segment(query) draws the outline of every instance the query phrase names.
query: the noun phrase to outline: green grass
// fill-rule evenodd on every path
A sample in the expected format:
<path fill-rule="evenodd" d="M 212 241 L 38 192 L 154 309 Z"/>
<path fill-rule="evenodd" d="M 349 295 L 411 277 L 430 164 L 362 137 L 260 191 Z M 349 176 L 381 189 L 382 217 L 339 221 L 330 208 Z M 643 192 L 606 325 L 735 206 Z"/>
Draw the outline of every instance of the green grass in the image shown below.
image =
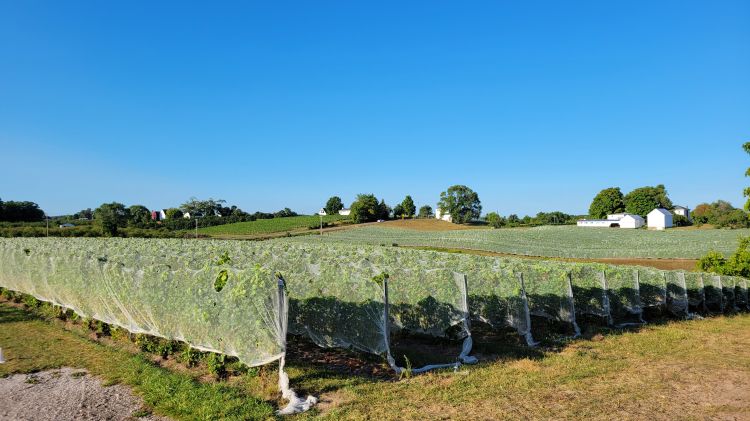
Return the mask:
<path fill-rule="evenodd" d="M 103 377 L 106 384 L 122 383 L 131 386 L 138 395 L 142 396 L 146 404 L 157 413 L 183 419 L 265 419 L 273 416 L 274 406 L 265 400 L 250 395 L 241 388 L 215 383 L 201 383 L 188 374 L 179 374 L 157 366 L 141 355 L 134 355 L 124 350 L 90 341 L 83 336 L 63 329 L 59 326 L 40 319 L 26 311 L 0 303 L 0 340 L 7 362 L 0 365 L 0 377 L 15 373 L 28 373 L 63 367 L 83 368 L 95 375 Z"/>
<path fill-rule="evenodd" d="M 701 257 L 710 250 L 716 250 L 726 255 L 730 254 L 736 249 L 739 237 L 750 236 L 750 229 L 727 230 L 723 229 L 690 230 L 676 229 L 661 231 L 597 228 L 582 228 L 574 226 L 549 226 L 530 228 L 458 230 L 434 232 L 375 226 L 365 226 L 331 233 L 321 238 L 308 239 L 300 238 L 291 241 L 324 241 L 363 244 L 373 244 L 411 246 L 423 246 L 454 249 L 468 249 L 521 255 L 572 258 L 682 258 L 693 259 Z"/>
<path fill-rule="evenodd" d="M 250 236 L 266 234 L 281 233 L 302 230 L 306 230 L 312 226 L 318 226 L 320 222 L 320 217 L 316 215 L 311 216 L 301 216 L 280 218 L 266 219 L 222 225 L 204 228 L 199 228 L 199 233 L 211 236 Z M 349 220 L 349 217 L 337 215 L 323 216 L 323 222 L 330 224 Z"/>
<path fill-rule="evenodd" d="M 570 342 L 561 348 L 520 352 L 514 351 L 503 341 L 476 338 L 476 348 L 484 357 L 484 363 L 457 371 L 447 371 L 418 375 L 401 381 L 379 380 L 347 373 L 335 373 L 324 367 L 293 360 L 290 375 L 294 387 L 319 396 L 322 403 L 312 411 L 289 419 L 421 420 L 430 419 L 675 419 L 740 419 L 750 412 L 750 315 L 742 315 L 647 326 L 636 332 L 605 331 L 606 337 L 588 331 L 588 338 Z M 0 340 L 9 362 L 0 366 L 0 376 L 64 366 L 85 368 L 108 381 L 131 385 L 157 413 L 180 419 L 265 419 L 271 417 L 276 401 L 275 372 L 267 367 L 258 375 L 224 383 L 200 383 L 190 375 L 158 367 L 145 359 L 107 345 L 98 344 L 62 328 L 60 323 L 48 323 L 25 312 L 0 303 Z"/>

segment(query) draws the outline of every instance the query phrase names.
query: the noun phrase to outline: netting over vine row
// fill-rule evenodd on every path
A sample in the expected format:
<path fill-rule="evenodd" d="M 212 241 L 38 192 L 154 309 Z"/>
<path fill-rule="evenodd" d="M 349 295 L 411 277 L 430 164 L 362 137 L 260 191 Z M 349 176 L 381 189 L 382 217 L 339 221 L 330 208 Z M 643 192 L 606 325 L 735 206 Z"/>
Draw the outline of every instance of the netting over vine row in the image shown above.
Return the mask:
<path fill-rule="evenodd" d="M 749 308 L 747 281 L 742 278 L 631 267 L 528 260 L 423 251 L 390 247 L 300 243 L 280 241 L 253 242 L 144 239 L 71 239 L 21 238 L 0 240 L 0 286 L 25 293 L 128 330 L 186 342 L 195 348 L 236 356 L 247 365 L 259 365 L 278 360 L 283 364 L 287 331 L 307 337 L 320 346 L 351 348 L 384 356 L 396 371 L 401 371 L 390 354 L 390 335 L 395 331 L 462 340 L 462 348 L 455 360 L 439 366 L 452 366 L 476 361 L 471 355 L 471 321 L 479 321 L 498 329 L 513 329 L 533 346 L 535 329 L 543 320 L 570 337 L 580 333 L 579 321 L 593 317 L 613 326 L 643 323 L 645 310 L 656 309 L 684 318 L 696 313 L 717 313 Z M 281 412 L 289 413 L 307 409 L 314 399 L 300 400 L 289 390 L 286 375 L 280 369 L 280 387 L 292 404 Z M 279 276 L 286 282 L 280 295 Z"/>

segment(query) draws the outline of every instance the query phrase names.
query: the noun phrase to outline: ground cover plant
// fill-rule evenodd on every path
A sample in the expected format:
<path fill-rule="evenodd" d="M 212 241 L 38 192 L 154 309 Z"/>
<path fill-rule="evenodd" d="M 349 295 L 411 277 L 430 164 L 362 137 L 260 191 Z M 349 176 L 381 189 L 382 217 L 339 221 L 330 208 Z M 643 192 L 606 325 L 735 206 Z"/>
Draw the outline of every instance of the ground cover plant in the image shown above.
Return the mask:
<path fill-rule="evenodd" d="M 394 228 L 370 225 L 327 234 L 319 238 L 300 238 L 295 241 L 319 241 L 358 244 L 416 246 L 469 249 L 521 255 L 575 258 L 681 258 L 696 259 L 713 250 L 727 256 L 736 249 L 739 238 L 750 235 L 750 229 L 718 230 L 675 229 L 663 231 L 617 229 L 586 229 L 573 226 L 547 226 L 531 228 L 461 230 L 433 232 Z"/>

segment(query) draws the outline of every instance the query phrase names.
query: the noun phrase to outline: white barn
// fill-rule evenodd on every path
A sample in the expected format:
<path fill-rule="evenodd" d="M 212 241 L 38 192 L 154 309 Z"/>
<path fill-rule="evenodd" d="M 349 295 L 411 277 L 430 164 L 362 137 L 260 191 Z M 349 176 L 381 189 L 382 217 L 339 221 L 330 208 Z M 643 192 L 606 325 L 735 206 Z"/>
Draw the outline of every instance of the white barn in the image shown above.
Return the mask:
<path fill-rule="evenodd" d="M 452 222 L 452 216 L 448 213 L 443 214 L 441 209 L 438 207 L 436 210 L 435 215 L 436 219 L 441 220 L 447 221 L 448 222 Z"/>
<path fill-rule="evenodd" d="M 338 214 L 344 216 L 349 216 L 351 212 L 351 209 L 347 208 L 345 208 L 338 211 Z"/>
<path fill-rule="evenodd" d="M 581 220 L 577 221 L 577 226 L 582 227 L 597 227 L 620 228 L 634 229 L 643 227 L 645 223 L 644 219 L 638 215 L 623 213 L 615 214 L 607 215 L 607 219 Z"/>
<path fill-rule="evenodd" d="M 663 230 L 667 228 L 671 228 L 673 225 L 673 217 L 670 211 L 660 208 L 656 208 L 650 212 L 647 216 L 648 224 L 648 228 L 651 229 Z"/>
<path fill-rule="evenodd" d="M 645 224 L 645 220 L 640 215 L 626 214 L 619 220 L 619 228 L 625 228 L 634 229 L 643 227 Z"/>

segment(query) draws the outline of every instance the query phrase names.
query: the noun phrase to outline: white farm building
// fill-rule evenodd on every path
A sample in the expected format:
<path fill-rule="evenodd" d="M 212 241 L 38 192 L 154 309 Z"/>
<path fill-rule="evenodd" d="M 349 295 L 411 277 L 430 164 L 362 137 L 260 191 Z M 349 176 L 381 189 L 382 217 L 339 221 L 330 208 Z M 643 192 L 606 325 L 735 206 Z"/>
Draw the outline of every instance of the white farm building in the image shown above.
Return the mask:
<path fill-rule="evenodd" d="M 641 216 L 627 213 L 622 213 L 620 214 L 612 214 L 607 216 L 607 219 L 597 219 L 589 220 L 585 219 L 577 221 L 577 226 L 582 227 L 626 228 L 631 229 L 640 228 L 645 225 L 645 221 Z"/>
<path fill-rule="evenodd" d="M 338 214 L 344 216 L 349 216 L 351 213 L 351 209 L 347 208 L 345 208 L 338 211 Z"/>
<path fill-rule="evenodd" d="M 448 213 L 442 213 L 442 210 L 438 207 L 436 210 L 435 215 L 436 219 L 443 220 L 448 222 L 452 222 L 452 216 Z"/>
<path fill-rule="evenodd" d="M 673 217 L 671 212 L 665 209 L 660 208 L 656 208 L 650 212 L 647 216 L 648 224 L 648 228 L 651 229 L 663 230 L 667 228 L 671 228 L 673 225 Z"/>

